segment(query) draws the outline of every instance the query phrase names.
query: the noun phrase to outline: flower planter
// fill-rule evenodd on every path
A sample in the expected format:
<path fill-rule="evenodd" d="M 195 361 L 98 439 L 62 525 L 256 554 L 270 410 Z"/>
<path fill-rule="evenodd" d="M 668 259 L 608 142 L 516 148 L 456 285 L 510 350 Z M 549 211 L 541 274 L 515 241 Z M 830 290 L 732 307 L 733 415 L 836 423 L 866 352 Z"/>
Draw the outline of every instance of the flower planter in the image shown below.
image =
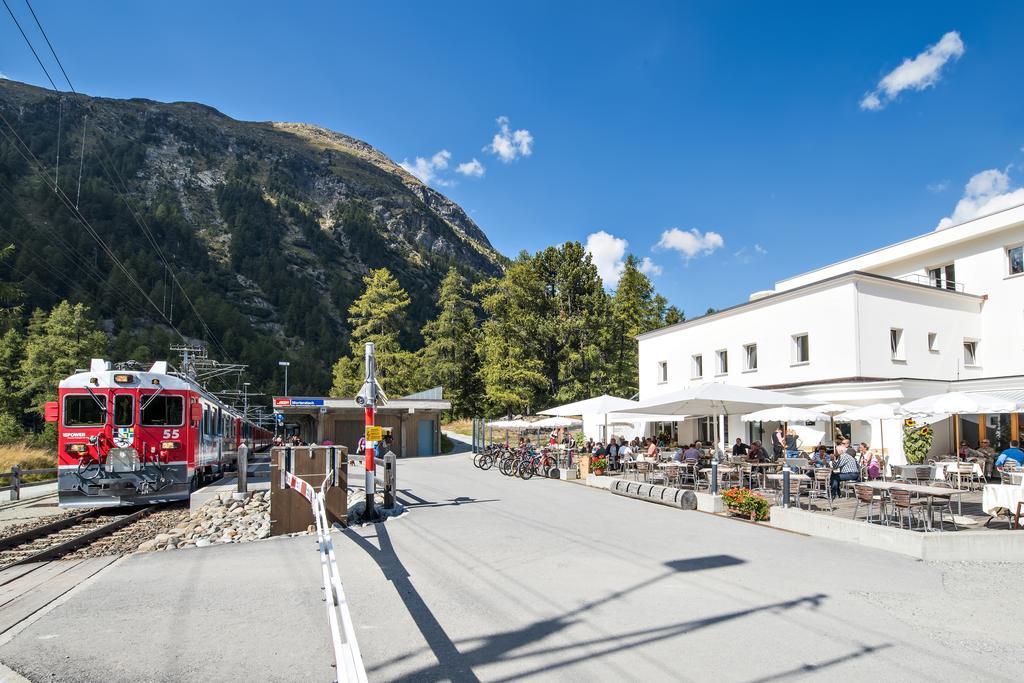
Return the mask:
<path fill-rule="evenodd" d="M 736 507 L 727 507 L 728 512 L 732 515 L 745 518 L 749 518 L 750 521 L 757 521 L 755 512 L 747 512 L 743 511 Z"/>
<path fill-rule="evenodd" d="M 602 468 L 595 468 L 593 473 L 598 476 L 602 476 L 604 474 L 605 470 Z"/>

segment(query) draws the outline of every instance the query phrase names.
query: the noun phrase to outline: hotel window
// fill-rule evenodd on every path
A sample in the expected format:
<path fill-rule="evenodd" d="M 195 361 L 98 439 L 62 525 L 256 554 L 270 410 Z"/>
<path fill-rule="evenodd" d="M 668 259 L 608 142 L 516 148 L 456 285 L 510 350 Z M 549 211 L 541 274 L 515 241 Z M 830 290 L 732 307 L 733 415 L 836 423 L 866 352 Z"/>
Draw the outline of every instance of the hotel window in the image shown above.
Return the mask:
<path fill-rule="evenodd" d="M 799 334 L 792 337 L 793 345 L 793 364 L 802 364 L 809 363 L 809 339 L 807 334 Z"/>
<path fill-rule="evenodd" d="M 660 384 L 667 383 L 668 379 L 668 368 L 667 361 L 660 361 L 658 364 L 658 383 Z"/>
<path fill-rule="evenodd" d="M 930 352 L 937 353 L 939 350 L 937 337 L 937 333 L 931 331 L 928 335 L 928 349 Z"/>
<path fill-rule="evenodd" d="M 745 364 L 744 371 L 756 371 L 758 366 L 757 361 L 757 344 L 749 344 L 744 346 L 744 362 Z"/>
<path fill-rule="evenodd" d="M 716 352 L 717 374 L 720 375 L 724 375 L 728 373 L 728 351 L 723 349 Z"/>
<path fill-rule="evenodd" d="M 978 342 L 975 340 L 965 340 L 963 344 L 964 352 L 964 363 L 965 367 L 974 367 L 978 365 Z"/>
<path fill-rule="evenodd" d="M 891 359 L 894 361 L 905 361 L 905 355 L 903 339 L 903 330 L 898 328 L 890 328 L 890 343 Z"/>
<path fill-rule="evenodd" d="M 955 290 L 956 285 L 954 264 L 948 264 L 929 269 L 928 273 L 930 284 L 937 288 L 943 288 L 951 290 Z"/>
<path fill-rule="evenodd" d="M 1009 275 L 1016 275 L 1024 273 L 1024 245 L 1011 248 L 1007 250 L 1008 259 Z"/>
<path fill-rule="evenodd" d="M 698 354 L 692 356 L 691 363 L 691 377 L 696 379 L 703 377 L 703 370 L 702 355 Z"/>

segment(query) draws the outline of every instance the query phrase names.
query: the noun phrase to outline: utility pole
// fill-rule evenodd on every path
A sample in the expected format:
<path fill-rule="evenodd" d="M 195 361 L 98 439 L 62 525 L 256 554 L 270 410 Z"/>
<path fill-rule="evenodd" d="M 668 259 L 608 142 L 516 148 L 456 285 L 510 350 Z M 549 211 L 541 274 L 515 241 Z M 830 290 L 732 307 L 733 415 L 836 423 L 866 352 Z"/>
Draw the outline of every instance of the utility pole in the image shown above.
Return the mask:
<path fill-rule="evenodd" d="M 246 381 L 243 385 L 243 415 L 247 420 L 249 416 L 248 411 L 248 399 L 249 393 L 248 388 L 251 383 Z"/>

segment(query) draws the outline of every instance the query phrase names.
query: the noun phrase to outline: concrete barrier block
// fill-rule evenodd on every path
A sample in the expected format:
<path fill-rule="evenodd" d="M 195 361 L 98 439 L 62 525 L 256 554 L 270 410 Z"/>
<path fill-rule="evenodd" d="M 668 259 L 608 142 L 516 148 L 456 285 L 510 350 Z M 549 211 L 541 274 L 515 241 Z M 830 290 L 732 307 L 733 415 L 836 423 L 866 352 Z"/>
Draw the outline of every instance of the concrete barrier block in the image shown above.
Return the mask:
<path fill-rule="evenodd" d="M 663 486 L 618 480 L 613 480 L 608 487 L 609 491 L 615 494 L 637 499 L 644 500 L 682 509 L 692 510 L 697 508 L 697 498 L 693 491 L 677 489 Z"/>

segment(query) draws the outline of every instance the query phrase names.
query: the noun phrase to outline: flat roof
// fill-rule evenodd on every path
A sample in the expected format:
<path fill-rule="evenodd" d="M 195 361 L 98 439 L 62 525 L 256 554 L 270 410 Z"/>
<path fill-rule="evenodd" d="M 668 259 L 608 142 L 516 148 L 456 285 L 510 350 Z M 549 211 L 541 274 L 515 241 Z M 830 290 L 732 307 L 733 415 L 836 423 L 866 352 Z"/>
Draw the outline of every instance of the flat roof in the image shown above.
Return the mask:
<path fill-rule="evenodd" d="M 682 321 L 673 325 L 663 327 L 635 336 L 638 341 L 652 338 L 679 329 L 704 322 L 715 317 L 722 317 L 748 307 L 759 306 L 777 299 L 796 296 L 812 288 L 822 288 L 846 281 L 866 280 L 889 285 L 917 288 L 945 296 L 965 297 L 979 301 L 983 300 L 982 296 L 961 292 L 896 278 L 859 271 L 850 271 L 781 291 L 769 293 L 762 297 L 744 302 L 695 318 Z"/>
<path fill-rule="evenodd" d="M 362 411 L 364 407 L 360 405 L 353 399 L 329 397 L 285 396 L 274 396 L 272 400 L 272 406 L 275 411 L 288 412 L 297 412 L 325 408 L 329 411 L 349 410 Z M 451 402 L 443 399 L 421 398 L 405 398 L 390 399 L 386 404 L 377 406 L 377 411 L 402 410 L 451 410 Z"/>

